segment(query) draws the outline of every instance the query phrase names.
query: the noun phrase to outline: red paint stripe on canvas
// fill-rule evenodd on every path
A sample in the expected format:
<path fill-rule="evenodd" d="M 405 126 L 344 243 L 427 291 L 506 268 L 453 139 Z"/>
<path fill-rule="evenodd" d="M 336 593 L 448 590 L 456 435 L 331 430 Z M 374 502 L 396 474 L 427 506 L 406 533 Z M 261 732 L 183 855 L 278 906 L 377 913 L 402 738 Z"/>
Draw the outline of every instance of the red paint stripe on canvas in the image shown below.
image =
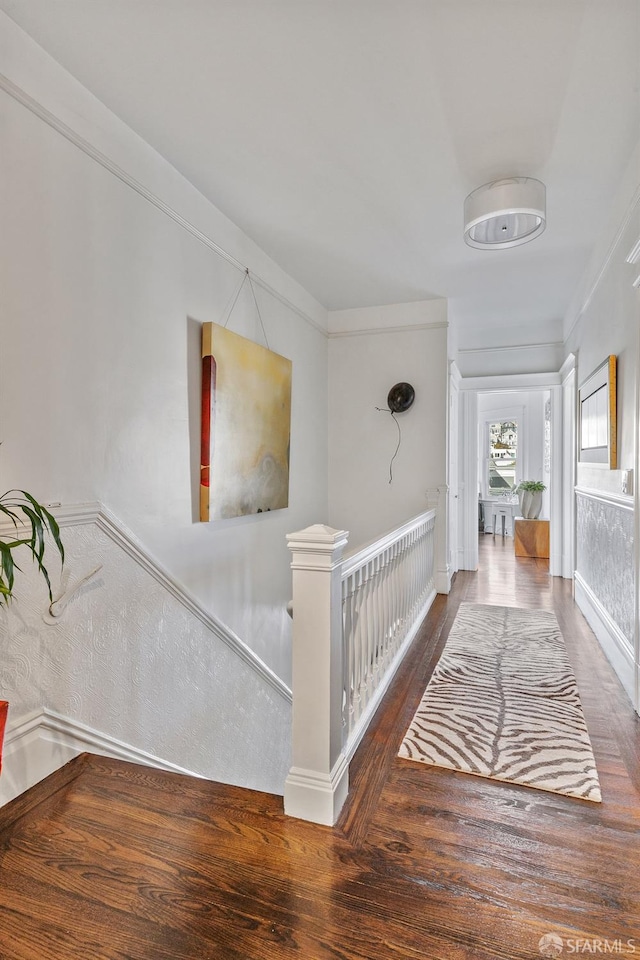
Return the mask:
<path fill-rule="evenodd" d="M 211 447 L 212 415 L 212 402 L 215 386 L 215 359 L 211 356 L 204 356 L 202 362 L 202 398 L 201 421 L 201 484 L 208 487 L 210 483 Z"/>

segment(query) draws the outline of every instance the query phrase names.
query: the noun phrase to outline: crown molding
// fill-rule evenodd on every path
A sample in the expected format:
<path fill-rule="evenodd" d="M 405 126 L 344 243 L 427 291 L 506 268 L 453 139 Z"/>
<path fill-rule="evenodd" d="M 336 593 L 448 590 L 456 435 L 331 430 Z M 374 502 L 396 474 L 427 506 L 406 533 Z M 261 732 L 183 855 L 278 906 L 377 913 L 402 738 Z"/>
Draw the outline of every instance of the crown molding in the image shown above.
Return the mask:
<path fill-rule="evenodd" d="M 449 369 L 450 381 L 452 386 L 457 389 L 459 386 L 463 378 L 458 366 L 455 360 L 449 360 Z"/>
<path fill-rule="evenodd" d="M 640 261 L 640 237 L 631 250 L 626 259 L 626 262 L 633 265 Z M 640 274 L 638 274 L 632 284 L 632 286 L 636 289 L 640 287 Z"/>
<path fill-rule="evenodd" d="M 569 353 L 562 365 L 559 372 L 563 383 L 575 370 L 577 361 L 576 355 L 573 353 Z"/>
<path fill-rule="evenodd" d="M 626 258 L 627 263 L 634 264 L 640 260 L 640 238 L 639 238 L 629 253 Z"/>
<path fill-rule="evenodd" d="M 418 331 L 441 329 L 448 329 L 449 324 L 445 320 L 404 325 L 369 328 L 363 328 L 354 330 L 334 331 L 328 333 L 328 340 L 334 339 L 382 334 L 410 333 Z"/>
<path fill-rule="evenodd" d="M 495 347 L 459 348 L 457 353 L 466 355 L 491 353 L 492 355 L 525 350 L 540 349 L 562 349 L 564 345 L 563 341 L 550 341 L 543 342 Z"/>
<path fill-rule="evenodd" d="M 499 375 L 480 377 L 464 377 L 460 384 L 460 391 L 473 391 L 492 392 L 497 390 L 518 391 L 523 391 L 539 389 L 547 389 L 561 384 L 561 378 L 558 372 L 543 373 Z"/>

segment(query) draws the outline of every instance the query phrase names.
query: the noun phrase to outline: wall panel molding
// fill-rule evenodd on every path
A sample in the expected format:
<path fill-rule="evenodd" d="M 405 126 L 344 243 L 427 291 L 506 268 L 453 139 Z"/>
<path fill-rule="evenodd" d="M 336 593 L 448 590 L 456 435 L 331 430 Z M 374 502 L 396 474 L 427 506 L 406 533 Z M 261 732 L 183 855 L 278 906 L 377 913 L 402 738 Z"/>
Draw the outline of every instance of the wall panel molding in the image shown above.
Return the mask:
<path fill-rule="evenodd" d="M 580 584 L 582 595 L 588 595 L 590 606 L 597 610 L 599 619 L 605 623 L 607 636 L 614 634 L 610 626 L 615 624 L 615 637 L 622 637 L 633 658 L 634 616 L 634 512 L 632 499 L 577 487 L 576 492 L 576 584 Z"/>
<path fill-rule="evenodd" d="M 199 601 L 156 560 L 136 537 L 100 501 L 62 506 L 48 505 L 61 528 L 94 524 L 160 584 L 208 629 L 230 648 L 242 660 L 246 663 L 288 703 L 292 702 L 292 691 L 258 655 L 228 627 L 202 606 Z M 14 528 L 8 519 L 0 520 L 0 536 L 10 535 Z"/>
<path fill-rule="evenodd" d="M 597 638 L 607 658 L 615 670 L 625 690 L 633 702 L 634 696 L 634 665 L 633 650 L 628 641 L 593 591 L 580 574 L 575 572 L 575 601 Z"/>
<path fill-rule="evenodd" d="M 60 767 L 80 750 L 98 747 L 139 762 L 160 762 L 164 768 L 186 770 L 206 778 L 281 795 L 291 761 L 291 691 L 257 656 L 174 581 L 100 503 L 52 507 L 62 526 L 66 557 L 63 581 L 57 555 L 52 553 L 48 567 L 56 595 L 66 579 L 71 587 L 93 570 L 99 571 L 73 593 L 59 618 L 48 616 L 48 594 L 34 564 L 25 561 L 15 585 L 16 601 L 0 611 L 0 691 L 10 703 L 10 719 L 46 711 L 47 723 L 35 730 L 24 728 L 19 739 L 24 776 L 41 771 L 57 758 Z M 56 742 L 53 759 L 49 739 Z"/>

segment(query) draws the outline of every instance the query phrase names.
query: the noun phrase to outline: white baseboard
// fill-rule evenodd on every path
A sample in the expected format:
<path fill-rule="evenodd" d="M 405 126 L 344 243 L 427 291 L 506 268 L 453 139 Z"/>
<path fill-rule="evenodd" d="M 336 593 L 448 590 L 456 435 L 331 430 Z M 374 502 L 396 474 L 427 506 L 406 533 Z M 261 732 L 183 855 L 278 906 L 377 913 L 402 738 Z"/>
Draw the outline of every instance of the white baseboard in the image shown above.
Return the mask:
<path fill-rule="evenodd" d="M 635 673 L 633 648 L 577 570 L 574 574 L 575 594 L 575 601 L 594 633 L 636 709 L 639 705 L 634 703 Z"/>
<path fill-rule="evenodd" d="M 155 768 L 194 776 L 198 774 L 162 759 L 47 709 L 35 710 L 13 722 L 10 717 L 6 727 L 3 754 L 3 767 L 0 779 L 0 806 L 6 803 L 43 779 L 81 753 L 88 752 L 136 763 Z"/>
<path fill-rule="evenodd" d="M 573 579 L 574 573 L 572 563 L 572 556 L 567 553 L 563 553 L 561 560 L 562 577 L 565 579 Z"/>
<path fill-rule="evenodd" d="M 448 564 L 436 568 L 434 576 L 436 593 L 447 595 L 450 594 L 452 578 L 452 570 L 450 565 Z"/>

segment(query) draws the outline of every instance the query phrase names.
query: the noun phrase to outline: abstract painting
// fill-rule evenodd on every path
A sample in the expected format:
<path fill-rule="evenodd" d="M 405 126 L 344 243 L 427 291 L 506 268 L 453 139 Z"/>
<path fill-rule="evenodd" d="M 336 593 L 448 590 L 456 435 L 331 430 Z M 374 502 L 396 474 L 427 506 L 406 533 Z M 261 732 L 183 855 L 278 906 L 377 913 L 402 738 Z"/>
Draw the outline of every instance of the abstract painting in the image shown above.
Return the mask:
<path fill-rule="evenodd" d="M 291 361 L 215 323 L 204 323 L 202 343 L 202 409 L 201 444 L 200 521 L 225 519 L 280 509 L 288 506 L 292 366 Z"/>

